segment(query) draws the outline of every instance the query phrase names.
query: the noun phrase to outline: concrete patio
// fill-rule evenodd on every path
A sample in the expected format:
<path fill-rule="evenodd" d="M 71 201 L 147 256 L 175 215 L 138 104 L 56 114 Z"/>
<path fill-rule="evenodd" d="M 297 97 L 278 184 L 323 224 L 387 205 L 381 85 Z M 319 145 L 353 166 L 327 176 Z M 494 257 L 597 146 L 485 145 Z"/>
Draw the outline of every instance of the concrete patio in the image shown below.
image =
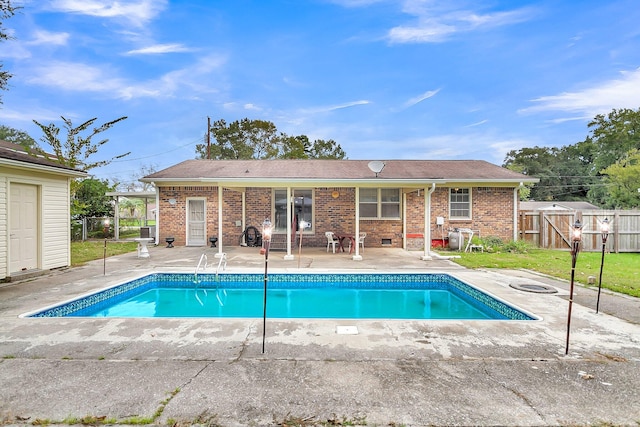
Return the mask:
<path fill-rule="evenodd" d="M 325 248 L 304 248 L 300 260 L 283 260 L 283 252 L 270 252 L 269 272 L 325 271 L 338 272 L 445 272 L 542 318 L 536 321 L 267 320 L 266 351 L 261 353 L 263 319 L 158 319 L 24 318 L 20 315 L 154 271 L 193 271 L 203 252 L 213 265 L 217 248 L 149 247 L 150 258 L 137 258 L 136 252 L 93 262 L 83 267 L 55 271 L 34 279 L 0 285 L 0 421 L 13 425 L 30 424 L 37 420 L 60 422 L 71 417 L 105 417 L 124 424 L 140 418 L 155 424 L 242 426 L 363 424 L 384 426 L 479 425 L 636 425 L 640 423 L 640 300 L 605 292 L 601 299 L 601 314 L 595 314 L 595 291 L 579 287 L 574 301 L 569 355 L 565 355 L 568 283 L 524 271 L 470 271 L 446 260 L 421 261 L 421 253 L 390 249 L 365 249 L 362 261 L 353 261 L 347 253 L 326 253 Z M 257 248 L 226 248 L 229 272 L 263 272 L 264 260 Z M 547 284 L 559 289 L 557 294 L 539 294 L 513 289 L 512 284 Z M 337 334 L 337 326 L 357 326 L 358 335 Z"/>

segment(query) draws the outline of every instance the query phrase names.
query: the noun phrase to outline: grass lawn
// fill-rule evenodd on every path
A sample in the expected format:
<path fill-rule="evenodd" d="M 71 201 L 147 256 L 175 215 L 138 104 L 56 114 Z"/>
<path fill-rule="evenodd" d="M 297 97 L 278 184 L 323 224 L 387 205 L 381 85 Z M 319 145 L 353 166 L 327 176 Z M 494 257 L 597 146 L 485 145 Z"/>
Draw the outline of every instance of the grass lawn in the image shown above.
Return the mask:
<path fill-rule="evenodd" d="M 72 266 L 79 266 L 84 264 L 89 261 L 103 258 L 105 253 L 105 240 L 89 240 L 85 241 L 71 242 L 71 262 Z M 107 240 L 106 245 L 106 257 L 136 251 L 137 247 L 137 242 L 116 242 Z"/>
<path fill-rule="evenodd" d="M 508 252 L 494 253 L 483 252 L 459 253 L 462 258 L 452 260 L 460 265 L 470 268 L 493 268 L 526 269 L 563 279 L 570 280 L 571 268 L 571 253 L 566 251 L 539 249 L 528 249 L 526 253 L 512 253 Z M 611 290 L 640 298 L 640 253 L 605 253 L 602 281 L 602 287 Z M 578 252 L 575 274 L 575 282 L 587 285 L 589 275 L 596 278 L 595 287 L 598 287 L 602 252 Z"/>

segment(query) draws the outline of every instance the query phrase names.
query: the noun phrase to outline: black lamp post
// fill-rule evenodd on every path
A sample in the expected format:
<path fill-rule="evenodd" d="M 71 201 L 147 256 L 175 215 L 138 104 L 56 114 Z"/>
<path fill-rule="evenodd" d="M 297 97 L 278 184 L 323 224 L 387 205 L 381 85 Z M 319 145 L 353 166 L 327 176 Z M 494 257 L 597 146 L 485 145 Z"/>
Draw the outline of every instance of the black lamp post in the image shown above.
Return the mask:
<path fill-rule="evenodd" d="M 569 350 L 570 325 L 574 290 L 574 286 L 575 268 L 581 240 L 582 229 L 582 225 L 577 218 L 572 228 L 571 237 L 571 255 L 572 259 L 571 266 L 570 287 L 570 291 L 568 313 L 567 327 L 566 342 L 565 355 L 567 355 Z"/>
<path fill-rule="evenodd" d="M 598 291 L 596 309 L 596 315 L 599 311 L 599 305 L 601 292 L 602 278 L 603 268 L 605 253 L 606 243 L 608 238 L 609 232 L 609 221 L 606 217 L 602 222 L 600 227 L 601 231 L 602 245 L 602 253 L 600 269 Z"/>
<path fill-rule="evenodd" d="M 263 325 L 262 348 L 263 355 L 265 351 L 266 323 L 267 301 L 267 292 L 268 270 L 268 259 L 271 235 L 272 233 L 272 225 L 269 219 L 265 219 L 263 223 L 263 229 L 262 233 L 263 243 L 264 244 L 263 249 L 265 257 L 264 283 L 263 298 Z"/>

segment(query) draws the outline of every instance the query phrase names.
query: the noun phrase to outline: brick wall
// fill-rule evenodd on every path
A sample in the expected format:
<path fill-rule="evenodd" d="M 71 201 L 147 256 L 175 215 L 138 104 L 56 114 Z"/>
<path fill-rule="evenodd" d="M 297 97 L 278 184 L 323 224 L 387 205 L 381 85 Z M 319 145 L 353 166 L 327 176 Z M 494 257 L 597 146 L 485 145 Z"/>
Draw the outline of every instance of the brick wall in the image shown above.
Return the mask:
<path fill-rule="evenodd" d="M 480 187 L 472 189 L 472 220 L 450 220 L 448 214 L 449 189 L 437 188 L 432 195 L 430 221 L 432 238 L 441 238 L 441 231 L 436 225 L 436 216 L 444 217 L 443 229 L 446 237 L 450 228 L 469 228 L 480 231 L 481 236 L 497 236 L 506 241 L 511 240 L 513 235 L 513 188 Z M 187 186 L 183 187 L 159 187 L 159 234 L 161 242 L 170 235 L 175 238 L 175 245 L 186 245 L 186 199 L 192 197 L 206 197 L 207 236 L 218 236 L 218 189 L 214 186 Z M 325 231 L 355 234 L 355 188 L 314 188 L 314 233 L 304 235 L 304 245 L 308 247 L 326 247 Z M 403 220 L 360 220 L 360 231 L 367 233 L 364 247 L 379 247 L 386 246 L 402 248 Z M 223 244 L 234 246 L 239 244 L 242 231 L 241 223 L 242 219 L 242 192 L 225 189 L 223 195 Z M 254 226 L 260 231 L 265 218 L 272 219 L 272 193 L 270 188 L 246 188 L 246 226 Z M 406 193 L 407 209 L 407 233 L 422 234 L 424 225 L 424 190 Z M 421 238 L 408 240 L 408 249 L 421 249 L 424 242 Z M 175 204 L 168 203 L 170 199 L 175 199 Z"/>

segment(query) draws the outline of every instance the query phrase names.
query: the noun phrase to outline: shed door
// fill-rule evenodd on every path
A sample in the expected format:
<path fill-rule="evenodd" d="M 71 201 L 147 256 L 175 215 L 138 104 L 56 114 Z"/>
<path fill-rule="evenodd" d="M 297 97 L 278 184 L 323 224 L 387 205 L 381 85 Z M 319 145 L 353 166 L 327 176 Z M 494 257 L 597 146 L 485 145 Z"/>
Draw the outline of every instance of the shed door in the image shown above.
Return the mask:
<path fill-rule="evenodd" d="M 25 270 L 36 269 L 38 265 L 38 186 L 23 184 L 18 184 L 12 183 L 10 186 L 10 202 L 9 215 L 10 227 L 9 234 L 10 238 L 9 255 L 9 273 Z"/>
<path fill-rule="evenodd" d="M 187 246 L 202 246 L 206 244 L 206 240 L 205 231 L 206 227 L 205 208 L 205 199 L 187 199 Z"/>

